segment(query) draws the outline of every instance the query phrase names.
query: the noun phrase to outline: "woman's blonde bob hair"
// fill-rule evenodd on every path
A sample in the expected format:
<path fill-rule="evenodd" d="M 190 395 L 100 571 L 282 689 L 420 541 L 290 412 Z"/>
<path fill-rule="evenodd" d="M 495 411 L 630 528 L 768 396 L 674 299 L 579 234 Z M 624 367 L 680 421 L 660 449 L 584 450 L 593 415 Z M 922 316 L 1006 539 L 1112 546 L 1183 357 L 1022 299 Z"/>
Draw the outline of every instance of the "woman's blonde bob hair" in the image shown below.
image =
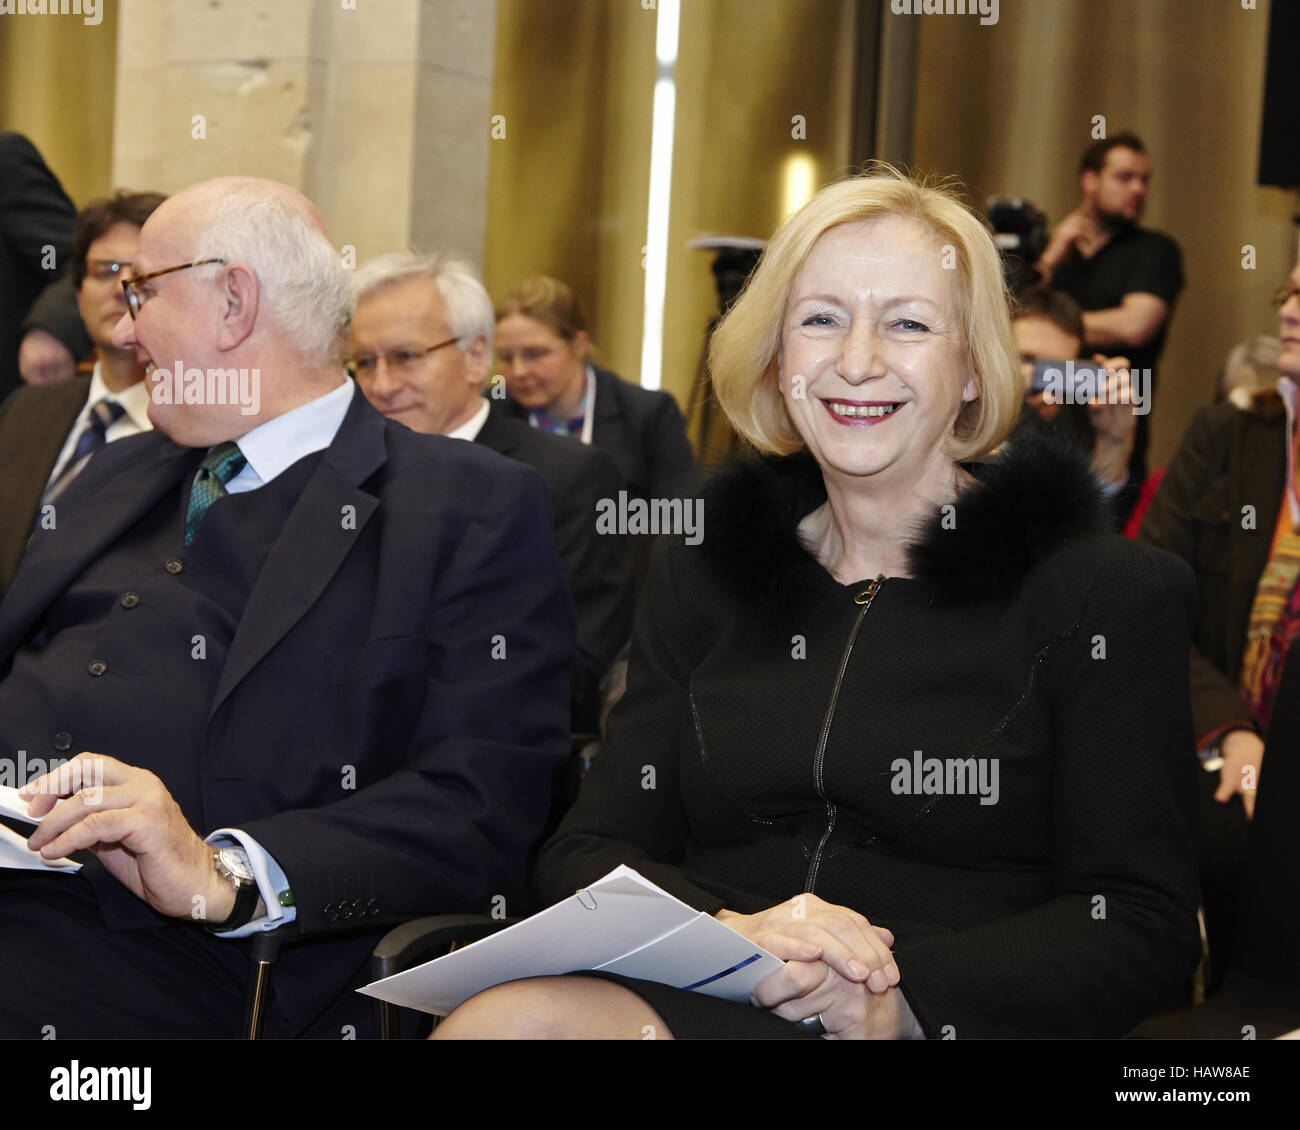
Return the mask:
<path fill-rule="evenodd" d="M 954 460 L 969 459 L 991 451 L 1006 437 L 1018 418 L 1023 403 L 1023 380 L 1011 330 L 1010 305 L 1000 255 L 983 221 L 961 200 L 952 186 L 922 183 L 887 165 L 875 165 L 865 173 L 823 188 L 809 203 L 785 221 L 773 237 L 739 298 L 714 332 L 709 351 L 710 372 L 717 398 L 736 431 L 761 452 L 785 456 L 805 446 L 790 418 L 778 382 L 778 366 L 787 301 L 792 285 L 815 243 L 826 231 L 843 224 L 891 215 L 917 220 L 936 236 L 936 252 L 948 256 L 956 274 L 959 323 L 978 392 L 975 399 L 961 406 L 947 452 Z"/>

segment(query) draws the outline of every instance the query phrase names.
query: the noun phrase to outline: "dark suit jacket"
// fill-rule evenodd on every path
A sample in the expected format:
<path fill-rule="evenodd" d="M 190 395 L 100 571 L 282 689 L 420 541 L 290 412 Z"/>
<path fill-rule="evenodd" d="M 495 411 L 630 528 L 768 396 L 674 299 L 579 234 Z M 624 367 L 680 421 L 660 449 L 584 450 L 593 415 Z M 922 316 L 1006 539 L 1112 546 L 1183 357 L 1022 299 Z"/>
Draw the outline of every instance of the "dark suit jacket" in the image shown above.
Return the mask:
<path fill-rule="evenodd" d="M 632 587 L 631 558 L 626 536 L 601 535 L 596 532 L 596 505 L 601 498 L 614 498 L 625 485 L 612 458 L 604 450 L 584 446 L 533 428 L 517 420 L 489 412 L 475 442 L 539 470 L 546 484 L 552 508 L 554 539 L 577 614 L 577 648 L 573 688 L 574 731 L 596 730 L 599 705 L 598 684 L 630 634 Z"/>
<path fill-rule="evenodd" d="M 606 450 L 614 459 L 631 495 L 642 498 L 668 498 L 679 496 L 696 468 L 682 416 L 672 396 L 668 392 L 647 390 L 623 380 L 614 373 L 593 366 L 596 378 L 595 416 L 592 428 L 592 445 Z M 494 407 L 527 423 L 529 411 L 512 399 L 494 402 Z"/>
<path fill-rule="evenodd" d="M 1231 723 L 1249 721 L 1252 714 L 1237 690 L 1248 619 L 1258 583 L 1267 560 L 1286 481 L 1286 419 L 1280 400 L 1269 400 L 1261 411 L 1243 411 L 1229 404 L 1201 408 L 1193 417 L 1143 520 L 1139 538 L 1184 558 L 1196 574 L 1199 602 L 1191 660 L 1193 718 L 1198 740 Z M 1253 523 L 1245 523 L 1246 506 L 1253 510 Z"/>
<path fill-rule="evenodd" d="M 483 908 L 489 896 L 521 886 L 527 850 L 547 814 L 551 773 L 568 753 L 568 680 L 573 654 L 572 612 L 552 540 L 543 483 L 536 472 L 475 445 L 417 433 L 383 419 L 357 392 L 336 438 L 322 455 L 261 569 L 228 652 L 199 749 L 160 749 L 150 743 L 150 717 L 140 718 L 140 763 L 177 789 L 173 794 L 200 835 L 226 825 L 248 831 L 280 863 L 291 882 L 300 930 L 325 937 L 356 926 L 355 919 Z M 0 678 L 51 602 L 84 568 L 175 487 L 194 454 L 155 432 L 105 446 L 62 496 L 57 530 L 39 531 L 0 610 Z M 376 938 L 368 935 L 291 948 L 281 957 L 276 983 L 277 1003 L 300 1029 L 343 990 Z M 160 917 L 92 861 L 85 869 L 110 930 L 163 924 L 196 935 L 191 925 Z M 173 710 L 161 667 L 156 712 Z"/>
<path fill-rule="evenodd" d="M 41 329 L 58 339 L 77 360 L 86 359 L 95 347 L 86 331 L 77 302 L 77 293 L 70 270 L 65 270 L 62 276 L 43 291 L 34 303 L 19 329 L 19 340 L 33 329 Z"/>
<path fill-rule="evenodd" d="M 91 378 L 81 377 L 55 385 L 18 387 L 0 405 L 0 600 L 12 581 L 22 556 L 50 474 L 71 429 L 86 400 Z"/>
<path fill-rule="evenodd" d="M 30 141 L 18 133 L 0 130 L 0 399 L 19 384 L 17 357 L 20 326 L 38 295 L 59 276 L 71 251 L 75 207 Z M 53 262 L 46 266 L 46 247 L 54 248 Z"/>

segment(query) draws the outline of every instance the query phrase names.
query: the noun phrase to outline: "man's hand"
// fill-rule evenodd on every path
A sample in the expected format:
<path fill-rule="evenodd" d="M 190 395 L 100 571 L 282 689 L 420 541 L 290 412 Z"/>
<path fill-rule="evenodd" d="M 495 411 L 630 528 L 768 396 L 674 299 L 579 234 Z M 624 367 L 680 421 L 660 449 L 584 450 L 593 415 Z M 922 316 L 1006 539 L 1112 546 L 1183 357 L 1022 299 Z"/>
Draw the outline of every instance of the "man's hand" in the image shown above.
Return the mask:
<path fill-rule="evenodd" d="M 76 358 L 58 339 L 42 329 L 32 329 L 23 337 L 19 347 L 18 360 L 21 377 L 27 383 L 33 385 L 54 384 L 71 379 L 75 374 Z"/>
<path fill-rule="evenodd" d="M 1248 820 L 1253 818 L 1260 767 L 1264 753 L 1264 741 L 1251 730 L 1240 729 L 1231 731 L 1222 739 L 1220 746 L 1223 763 L 1220 770 L 1220 781 L 1213 798 L 1220 803 L 1227 803 L 1236 792 L 1241 794 L 1243 807 Z"/>
<path fill-rule="evenodd" d="M 1129 359 L 1122 357 L 1105 357 L 1097 353 L 1092 358 L 1105 373 L 1105 387 L 1097 389 L 1099 396 L 1089 403 L 1089 412 L 1095 434 L 1092 468 L 1109 482 L 1121 484 L 1127 480 L 1129 464 L 1134 444 L 1136 427 Z"/>
<path fill-rule="evenodd" d="M 1089 255 L 1103 239 L 1103 233 L 1094 220 L 1077 208 L 1065 216 L 1053 231 L 1048 244 L 1039 261 L 1039 269 L 1049 276 L 1071 251 L 1076 249 L 1083 255 Z"/>
<path fill-rule="evenodd" d="M 234 887 L 215 872 L 211 848 L 196 834 L 159 778 L 148 771 L 85 751 L 67 763 L 21 788 L 20 797 L 29 802 L 29 815 L 41 821 L 28 840 L 28 846 L 50 860 L 80 850 L 91 850 L 119 881 L 161 914 L 213 922 L 225 921 L 234 908 Z"/>
<path fill-rule="evenodd" d="M 789 963 L 822 962 L 847 981 L 867 984 L 873 991 L 882 992 L 898 982 L 899 974 L 890 952 L 894 939 L 889 930 L 872 925 L 866 918 L 849 908 L 827 903 L 813 894 L 801 894 L 793 899 L 753 915 L 742 915 L 723 909 L 714 917 L 786 963 L 786 970 L 775 973 L 764 983 L 773 982 L 783 1001 L 801 995 L 809 990 L 805 971 L 793 969 Z"/>

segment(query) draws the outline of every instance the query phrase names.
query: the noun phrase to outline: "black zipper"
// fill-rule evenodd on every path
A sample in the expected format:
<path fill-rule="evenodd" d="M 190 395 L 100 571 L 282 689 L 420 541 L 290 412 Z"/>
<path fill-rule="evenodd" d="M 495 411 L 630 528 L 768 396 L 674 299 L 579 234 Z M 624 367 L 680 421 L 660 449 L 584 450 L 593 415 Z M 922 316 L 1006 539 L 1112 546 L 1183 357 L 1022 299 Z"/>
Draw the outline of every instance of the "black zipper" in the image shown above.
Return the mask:
<path fill-rule="evenodd" d="M 824 766 L 825 752 L 842 683 L 853 647 L 866 614 L 884 582 L 884 576 L 880 575 L 868 584 L 866 588 L 854 596 L 854 600 L 861 608 L 846 643 L 819 736 L 813 764 L 813 782 L 815 790 L 826 806 L 828 822 L 811 859 L 804 886 L 804 892 L 814 893 L 824 848 L 834 830 L 837 817 L 837 806 L 826 797 L 824 790 Z"/>

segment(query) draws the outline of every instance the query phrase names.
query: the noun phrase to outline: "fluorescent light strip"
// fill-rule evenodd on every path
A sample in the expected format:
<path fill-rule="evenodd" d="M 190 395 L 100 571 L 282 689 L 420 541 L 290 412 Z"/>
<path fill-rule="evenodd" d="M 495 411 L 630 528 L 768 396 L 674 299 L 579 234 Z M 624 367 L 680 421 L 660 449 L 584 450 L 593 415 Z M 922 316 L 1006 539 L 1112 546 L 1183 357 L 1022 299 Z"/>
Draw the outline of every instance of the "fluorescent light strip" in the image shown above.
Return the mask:
<path fill-rule="evenodd" d="M 679 0 L 658 0 L 656 47 L 658 73 L 654 91 L 647 228 L 642 354 L 640 380 L 643 387 L 656 390 L 661 386 L 664 308 L 665 300 L 675 103 L 674 71 L 679 35 Z"/>

